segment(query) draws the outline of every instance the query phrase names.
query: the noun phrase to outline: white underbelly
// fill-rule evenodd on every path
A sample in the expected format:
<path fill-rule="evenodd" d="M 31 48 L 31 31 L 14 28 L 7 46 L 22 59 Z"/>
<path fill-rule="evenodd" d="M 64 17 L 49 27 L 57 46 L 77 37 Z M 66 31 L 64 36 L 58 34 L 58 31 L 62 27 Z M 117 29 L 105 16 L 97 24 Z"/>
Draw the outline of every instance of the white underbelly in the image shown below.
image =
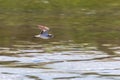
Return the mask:
<path fill-rule="evenodd" d="M 49 37 L 40 35 L 40 38 L 45 39 L 49 39 Z"/>
<path fill-rule="evenodd" d="M 49 37 L 42 35 L 35 35 L 35 37 L 45 39 L 49 39 Z"/>

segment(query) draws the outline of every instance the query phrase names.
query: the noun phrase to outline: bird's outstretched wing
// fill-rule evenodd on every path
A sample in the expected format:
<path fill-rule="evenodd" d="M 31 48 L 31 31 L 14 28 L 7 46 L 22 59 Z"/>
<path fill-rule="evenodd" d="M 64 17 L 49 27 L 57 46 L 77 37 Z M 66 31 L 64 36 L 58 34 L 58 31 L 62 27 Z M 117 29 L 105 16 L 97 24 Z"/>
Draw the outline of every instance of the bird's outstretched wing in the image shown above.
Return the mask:
<path fill-rule="evenodd" d="M 43 31 L 47 31 L 50 30 L 47 26 L 39 25 L 38 24 L 38 28 Z"/>

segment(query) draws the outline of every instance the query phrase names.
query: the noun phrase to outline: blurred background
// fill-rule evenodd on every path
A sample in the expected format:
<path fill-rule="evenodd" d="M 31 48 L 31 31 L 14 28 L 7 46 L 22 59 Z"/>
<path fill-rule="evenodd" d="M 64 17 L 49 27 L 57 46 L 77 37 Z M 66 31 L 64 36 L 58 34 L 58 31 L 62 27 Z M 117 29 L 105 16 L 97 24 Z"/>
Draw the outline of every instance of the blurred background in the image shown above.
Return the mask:
<path fill-rule="evenodd" d="M 43 40 L 37 40 L 33 38 L 34 35 L 39 33 L 39 29 L 38 31 L 37 26 L 39 24 L 45 25 L 51 28 L 51 34 L 52 32 L 55 36 L 53 39 L 45 41 L 44 42 L 55 41 L 68 40 L 72 40 L 76 42 L 90 42 L 101 43 L 105 42 L 105 43 L 109 42 L 113 43 L 114 42 L 118 42 L 119 43 L 120 36 L 119 30 L 120 32 L 120 15 L 119 6 L 120 8 L 119 0 L 113 1 L 115 0 L 103 0 L 99 1 L 93 0 L 88 1 L 88 0 L 39 0 L 22 0 L 24 1 L 18 0 L 0 0 L 0 44 L 3 45 L 9 45 L 14 44 L 16 41 L 20 40 L 24 41 L 37 42 L 41 42 L 43 43 Z"/>

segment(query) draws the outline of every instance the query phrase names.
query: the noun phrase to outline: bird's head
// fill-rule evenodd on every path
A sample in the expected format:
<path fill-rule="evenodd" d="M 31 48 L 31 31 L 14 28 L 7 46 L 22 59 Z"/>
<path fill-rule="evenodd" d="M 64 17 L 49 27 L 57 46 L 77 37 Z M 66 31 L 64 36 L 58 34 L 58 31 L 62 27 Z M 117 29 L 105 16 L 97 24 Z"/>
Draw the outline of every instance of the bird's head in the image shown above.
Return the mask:
<path fill-rule="evenodd" d="M 54 36 L 55 35 L 49 34 L 48 33 L 48 37 L 53 38 Z"/>

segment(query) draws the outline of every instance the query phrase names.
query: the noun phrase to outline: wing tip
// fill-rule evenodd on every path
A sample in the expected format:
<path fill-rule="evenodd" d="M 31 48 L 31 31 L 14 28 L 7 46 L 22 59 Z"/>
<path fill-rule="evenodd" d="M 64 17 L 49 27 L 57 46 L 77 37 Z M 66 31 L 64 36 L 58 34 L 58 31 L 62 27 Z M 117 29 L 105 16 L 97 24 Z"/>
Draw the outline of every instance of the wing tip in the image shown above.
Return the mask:
<path fill-rule="evenodd" d="M 37 25 L 39 29 L 44 30 L 48 30 L 50 29 L 46 26 L 41 25 Z"/>

